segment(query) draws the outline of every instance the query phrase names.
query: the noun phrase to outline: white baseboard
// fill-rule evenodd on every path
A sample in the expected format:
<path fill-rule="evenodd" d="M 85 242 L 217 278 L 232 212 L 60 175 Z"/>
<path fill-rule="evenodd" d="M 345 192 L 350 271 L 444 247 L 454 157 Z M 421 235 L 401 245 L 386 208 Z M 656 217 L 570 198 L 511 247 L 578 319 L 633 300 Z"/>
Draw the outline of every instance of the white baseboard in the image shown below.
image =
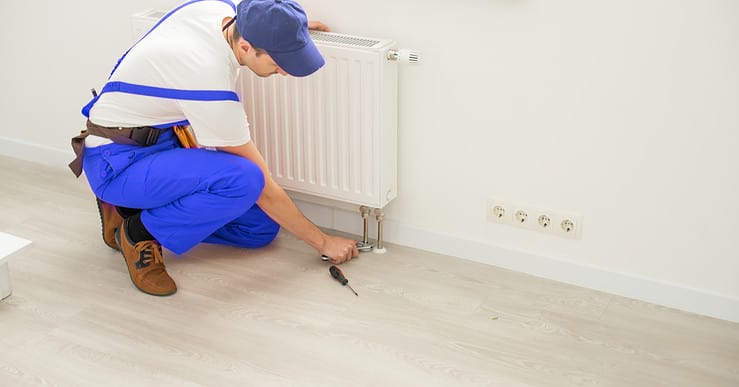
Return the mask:
<path fill-rule="evenodd" d="M 22 141 L 5 137 L 0 137 L 0 155 L 34 162 L 54 167 L 65 168 L 75 157 L 70 145 L 67 151 L 56 148 L 46 146 Z"/>
<path fill-rule="evenodd" d="M 575 285 L 678 309 L 689 312 L 739 323 L 739 299 L 629 274 L 610 271 L 597 267 L 577 264 L 552 257 L 541 256 L 522 251 L 516 251 L 480 241 L 470 240 L 463 236 L 446 234 L 418 228 L 385 218 L 383 234 L 386 242 L 457 257 Z M 363 229 L 358 210 L 352 211 L 351 206 L 341 205 L 335 206 L 320 200 L 313 202 L 303 195 L 292 195 L 303 212 L 318 226 L 337 230 L 361 236 Z M 74 158 L 73 152 L 39 145 L 0 137 L 0 155 L 32 161 L 51 166 L 63 168 Z M 376 233 L 376 223 L 371 215 L 370 228 L 370 239 L 374 241 Z"/>
<path fill-rule="evenodd" d="M 578 264 L 551 257 L 536 255 L 528 252 L 512 250 L 480 241 L 468 239 L 462 236 L 445 234 L 418 228 L 385 218 L 383 229 L 384 240 L 387 242 L 492 265 L 544 278 L 677 309 L 729 321 L 739 322 L 739 300 L 722 295 L 626 273 L 619 273 L 592 266 Z M 359 212 L 304 201 L 305 197 L 299 197 L 296 202 L 303 212 L 318 226 L 341 231 L 356 235 L 362 235 L 363 228 Z M 370 241 L 376 239 L 376 227 L 373 215 L 370 224 Z"/>

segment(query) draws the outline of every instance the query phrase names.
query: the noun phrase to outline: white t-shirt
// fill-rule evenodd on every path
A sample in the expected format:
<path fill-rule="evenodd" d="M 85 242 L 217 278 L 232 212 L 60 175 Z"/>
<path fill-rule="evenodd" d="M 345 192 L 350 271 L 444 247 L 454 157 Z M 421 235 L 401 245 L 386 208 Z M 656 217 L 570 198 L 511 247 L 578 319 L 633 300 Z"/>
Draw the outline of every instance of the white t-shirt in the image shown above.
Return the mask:
<path fill-rule="evenodd" d="M 223 18 L 236 15 L 230 5 L 220 1 L 206 0 L 187 5 L 176 11 L 160 24 L 129 51 L 109 80 L 170 89 L 234 91 L 240 67 L 228 43 L 224 38 L 221 28 Z M 242 103 L 234 101 L 198 101 L 169 99 L 116 92 L 102 93 L 90 112 L 90 120 L 96 124 L 109 127 L 130 127 L 165 124 L 188 120 L 199 145 L 206 147 L 231 146 L 243 145 L 250 140 L 249 125 Z M 111 142 L 90 136 L 86 142 L 87 147 Z"/>

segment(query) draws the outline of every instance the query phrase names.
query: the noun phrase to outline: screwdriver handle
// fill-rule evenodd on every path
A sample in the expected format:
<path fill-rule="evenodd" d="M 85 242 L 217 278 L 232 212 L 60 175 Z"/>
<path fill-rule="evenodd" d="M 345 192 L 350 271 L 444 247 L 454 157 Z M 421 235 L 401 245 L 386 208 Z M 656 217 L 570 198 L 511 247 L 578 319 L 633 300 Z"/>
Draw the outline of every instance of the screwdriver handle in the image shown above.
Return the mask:
<path fill-rule="evenodd" d="M 338 281 L 343 285 L 347 285 L 348 281 L 341 270 L 337 267 L 333 265 L 329 267 L 329 271 L 333 278 L 334 278 Z"/>

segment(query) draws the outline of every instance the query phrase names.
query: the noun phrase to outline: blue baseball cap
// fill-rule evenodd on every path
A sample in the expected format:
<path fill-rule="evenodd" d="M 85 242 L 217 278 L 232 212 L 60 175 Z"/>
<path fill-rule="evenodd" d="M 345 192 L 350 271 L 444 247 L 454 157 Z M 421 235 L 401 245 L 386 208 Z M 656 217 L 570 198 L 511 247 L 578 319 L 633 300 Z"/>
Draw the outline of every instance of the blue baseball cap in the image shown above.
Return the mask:
<path fill-rule="evenodd" d="M 290 75 L 301 77 L 312 74 L 324 65 L 325 61 L 312 40 L 308 31 L 307 17 L 302 7 L 296 2 L 292 0 L 243 0 L 238 4 L 236 20 L 237 27 L 242 38 L 249 42 L 252 46 L 263 49 L 270 55 L 277 65 Z"/>

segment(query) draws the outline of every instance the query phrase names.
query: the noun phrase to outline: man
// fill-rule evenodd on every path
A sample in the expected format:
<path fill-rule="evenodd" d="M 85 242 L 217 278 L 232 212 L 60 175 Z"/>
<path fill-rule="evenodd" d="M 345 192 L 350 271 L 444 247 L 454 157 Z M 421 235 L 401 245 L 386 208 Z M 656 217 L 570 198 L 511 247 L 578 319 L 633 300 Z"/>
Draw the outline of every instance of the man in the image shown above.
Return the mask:
<path fill-rule="evenodd" d="M 228 0 L 192 0 L 174 9 L 120 59 L 102 90 L 82 111 L 88 117 L 87 130 L 72 140 L 78 158 L 69 165 L 78 176 L 83 169 L 98 202 L 105 244 L 122 252 L 134 285 L 145 293 L 162 296 L 173 294 L 178 287 L 165 270 L 161 246 L 181 255 L 202 241 L 251 248 L 264 246 L 275 238 L 281 225 L 335 263 L 342 263 L 358 255 L 355 241 L 325 234 L 305 217 L 271 176 L 263 158 L 250 138 L 248 120 L 234 89 L 240 65 L 261 76 L 281 75 L 308 76 L 323 66 L 324 60 L 309 37 L 308 28 L 328 30 L 321 22 L 309 22 L 301 6 L 293 0 L 243 0 L 236 6 Z M 187 149 L 195 140 L 200 147 Z"/>

